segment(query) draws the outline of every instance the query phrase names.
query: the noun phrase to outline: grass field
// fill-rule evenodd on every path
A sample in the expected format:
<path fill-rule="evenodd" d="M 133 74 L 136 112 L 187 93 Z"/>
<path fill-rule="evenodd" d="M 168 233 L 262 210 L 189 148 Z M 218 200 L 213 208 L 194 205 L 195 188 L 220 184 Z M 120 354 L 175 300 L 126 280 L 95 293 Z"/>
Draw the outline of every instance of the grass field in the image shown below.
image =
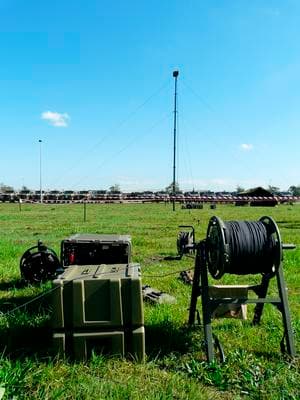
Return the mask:
<path fill-rule="evenodd" d="M 218 205 L 216 210 L 210 210 L 207 204 L 203 210 L 182 210 L 177 205 L 177 211 L 173 212 L 170 205 L 142 204 L 123 204 L 87 205 L 87 221 L 83 222 L 83 205 L 23 205 L 21 212 L 17 204 L 0 204 L 0 337 L 1 341 L 0 378 L 0 394 L 5 389 L 4 399 L 223 399 L 300 399 L 300 358 L 290 361 L 280 353 L 279 343 L 282 336 L 281 316 L 272 305 L 266 305 L 261 326 L 251 327 L 251 315 L 253 308 L 248 309 L 249 319 L 245 321 L 222 319 L 214 321 L 213 328 L 223 345 L 227 359 L 223 365 L 216 362 L 209 365 L 205 362 L 202 331 L 200 327 L 188 328 L 187 321 L 191 289 L 179 280 L 176 271 L 193 267 L 193 259 L 185 257 L 180 261 L 163 261 L 163 256 L 176 254 L 176 240 L 179 224 L 194 225 L 197 239 L 205 238 L 208 221 L 212 215 L 219 215 L 223 220 L 242 219 L 255 220 L 264 215 L 272 216 L 278 224 L 283 241 L 296 243 L 298 249 L 284 253 L 284 273 L 288 289 L 289 301 L 297 351 L 299 355 L 300 323 L 300 205 L 281 205 L 275 208 L 255 208 Z M 35 287 L 20 283 L 19 260 L 24 251 L 35 244 L 39 238 L 59 253 L 60 240 L 76 232 L 131 234 L 133 244 L 133 261 L 141 263 L 143 282 L 177 297 L 177 304 L 155 306 L 145 305 L 146 348 L 147 358 L 145 364 L 95 354 L 88 363 L 75 363 L 60 359 L 51 353 L 50 332 L 48 328 L 49 310 L 46 304 L 37 302 L 11 313 L 9 311 L 51 288 L 51 282 Z M 241 283 L 258 282 L 259 276 L 238 277 L 226 275 L 219 283 Z M 276 290 L 273 283 L 271 291 Z"/>

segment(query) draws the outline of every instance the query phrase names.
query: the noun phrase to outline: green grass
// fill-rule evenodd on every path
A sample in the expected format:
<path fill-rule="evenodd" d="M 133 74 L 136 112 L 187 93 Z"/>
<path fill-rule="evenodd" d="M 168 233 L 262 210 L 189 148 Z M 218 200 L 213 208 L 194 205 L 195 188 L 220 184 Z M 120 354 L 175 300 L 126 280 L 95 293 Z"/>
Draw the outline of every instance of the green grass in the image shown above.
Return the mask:
<path fill-rule="evenodd" d="M 170 205 L 143 204 L 87 205 L 87 221 L 83 222 L 83 205 L 22 205 L 22 212 L 16 204 L 0 204 L 0 338 L 2 345 L 0 363 L 0 384 L 6 389 L 4 398 L 33 399 L 240 399 L 244 398 L 263 399 L 300 399 L 300 386 L 299 357 L 291 362 L 281 355 L 279 345 L 282 335 L 281 315 L 270 305 L 266 305 L 261 326 L 253 327 L 250 322 L 253 308 L 249 307 L 250 320 L 240 321 L 225 319 L 214 321 L 213 328 L 223 345 L 228 360 L 222 365 L 216 362 L 209 365 L 204 361 L 203 334 L 201 328 L 188 329 L 187 320 L 191 289 L 179 281 L 176 271 L 193 267 L 193 259 L 185 257 L 180 261 L 163 261 L 163 256 L 176 254 L 176 240 L 179 224 L 194 225 L 197 239 L 205 238 L 209 218 L 214 214 L 225 220 L 247 219 L 255 220 L 264 215 L 272 216 L 278 225 L 284 242 L 293 242 L 298 246 L 296 250 L 284 252 L 284 272 L 289 294 L 289 301 L 297 351 L 300 352 L 300 205 L 284 205 L 274 208 L 258 208 L 226 206 L 217 206 L 217 210 L 210 210 L 207 205 L 203 210 L 181 210 L 178 205 L 176 213 L 172 211 Z M 11 310 L 50 288 L 51 283 L 34 286 L 23 285 L 20 281 L 19 260 L 24 251 L 35 244 L 39 238 L 59 253 L 61 239 L 78 232 L 131 234 L 133 244 L 133 261 L 141 263 L 143 282 L 164 291 L 176 297 L 176 304 L 156 306 L 145 305 L 146 348 L 147 358 L 145 364 L 96 355 L 86 363 L 74 363 L 56 358 L 51 352 L 51 335 L 48 328 L 49 312 L 46 302 L 32 303 L 26 309 L 20 308 L 16 313 L 6 314 Z M 258 282 L 259 276 L 239 277 L 225 275 L 219 283 L 241 283 Z M 275 292 L 274 282 L 270 290 Z"/>

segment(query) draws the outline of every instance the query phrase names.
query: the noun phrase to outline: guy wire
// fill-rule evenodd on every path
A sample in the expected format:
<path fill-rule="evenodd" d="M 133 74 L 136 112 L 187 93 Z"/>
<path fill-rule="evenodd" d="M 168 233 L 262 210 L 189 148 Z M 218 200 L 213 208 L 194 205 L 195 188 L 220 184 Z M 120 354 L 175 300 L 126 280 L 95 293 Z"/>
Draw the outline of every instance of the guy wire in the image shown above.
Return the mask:
<path fill-rule="evenodd" d="M 32 303 L 39 300 L 44 297 L 60 288 L 60 286 L 56 286 L 52 288 L 51 288 L 30 300 L 20 305 L 5 313 L 0 313 L 0 318 L 2 318 L 6 317 L 10 314 L 12 314 L 18 310 L 23 308 Z M 184 270 L 178 270 L 163 274 L 143 275 L 142 278 L 144 277 L 149 278 L 162 278 L 177 274 L 186 271 L 186 267 Z M 135 267 L 137 263 L 133 263 L 134 265 L 129 266 L 122 268 L 117 271 L 111 272 L 103 272 L 97 273 L 97 276 L 101 275 L 118 273 L 118 272 L 127 270 L 129 268 L 133 268 Z M 76 276 L 70 280 L 65 281 L 65 285 L 71 284 L 74 281 L 82 278 L 82 275 L 77 275 L 79 276 Z M 84 275 L 85 278 L 89 277 L 93 277 L 95 275 L 95 271 L 94 273 Z M 55 279 L 59 279 L 59 275 L 58 277 Z"/>

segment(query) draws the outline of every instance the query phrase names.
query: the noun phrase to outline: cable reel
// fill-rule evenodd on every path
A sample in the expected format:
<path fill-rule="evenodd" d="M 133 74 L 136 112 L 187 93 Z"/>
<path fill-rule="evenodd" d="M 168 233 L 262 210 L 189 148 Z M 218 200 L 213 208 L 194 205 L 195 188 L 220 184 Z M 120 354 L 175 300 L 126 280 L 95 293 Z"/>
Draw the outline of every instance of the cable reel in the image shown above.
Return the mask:
<path fill-rule="evenodd" d="M 32 283 L 38 283 L 55 278 L 57 274 L 62 272 L 59 259 L 57 255 L 54 250 L 45 246 L 39 239 L 37 246 L 32 247 L 27 250 L 22 256 L 20 262 L 20 269 L 22 278 L 27 282 Z"/>
<path fill-rule="evenodd" d="M 220 279 L 225 273 L 241 275 L 252 274 L 267 274 L 271 277 L 276 273 L 282 259 L 282 244 L 279 230 L 274 220 L 270 217 L 264 216 L 258 221 L 230 221 L 224 222 L 219 218 L 215 216 L 210 219 L 207 231 L 206 244 L 206 257 L 209 271 L 213 278 Z"/>
<path fill-rule="evenodd" d="M 282 321 L 284 332 L 284 336 L 281 342 L 281 349 L 293 358 L 296 354 L 290 315 L 288 304 L 287 289 L 284 278 L 282 262 L 283 258 L 283 250 L 294 249 L 295 244 L 282 244 L 279 230 L 274 220 L 270 217 L 265 216 L 256 221 L 230 221 L 224 222 L 214 215 L 209 221 L 206 238 L 196 244 L 196 255 L 191 300 L 189 312 L 189 325 L 194 324 L 196 314 L 198 317 L 197 300 L 201 295 L 203 326 L 207 359 L 209 362 L 213 361 L 216 347 L 218 348 L 218 341 L 212 331 L 212 321 L 215 312 L 219 306 L 223 306 L 255 304 L 253 325 L 259 325 L 265 304 L 269 303 L 276 307 L 282 315 Z M 261 274 L 261 283 L 246 285 L 209 285 L 208 272 L 216 279 L 220 279 L 225 273 L 240 275 Z M 270 280 L 276 277 L 278 297 L 268 296 Z M 251 292 L 252 296 L 247 295 Z"/>
<path fill-rule="evenodd" d="M 190 228 L 190 230 L 188 231 L 181 231 L 178 233 L 177 240 L 177 250 L 180 257 L 181 257 L 185 254 L 188 254 L 194 252 L 195 237 L 195 233 L 194 228 L 193 226 L 182 225 L 178 227 L 181 228 Z"/>

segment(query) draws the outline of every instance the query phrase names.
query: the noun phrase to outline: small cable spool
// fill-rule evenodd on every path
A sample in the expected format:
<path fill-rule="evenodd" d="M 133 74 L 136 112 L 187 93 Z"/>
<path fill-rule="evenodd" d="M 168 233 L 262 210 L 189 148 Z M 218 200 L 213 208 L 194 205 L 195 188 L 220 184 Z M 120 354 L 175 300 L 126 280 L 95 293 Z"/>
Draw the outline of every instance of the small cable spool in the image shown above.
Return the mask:
<path fill-rule="evenodd" d="M 279 230 L 275 222 L 271 217 L 265 216 L 258 221 L 230 221 L 224 222 L 219 218 L 215 216 L 210 219 L 207 231 L 206 244 L 206 257 L 209 271 L 213 278 L 220 279 L 225 273 L 241 275 L 252 274 L 268 274 L 272 277 L 276 272 L 282 259 L 282 244 Z"/>
<path fill-rule="evenodd" d="M 178 233 L 177 242 L 177 250 L 179 255 L 182 256 L 185 254 L 192 253 L 193 251 L 194 244 L 195 238 L 195 234 L 193 226 L 186 225 L 182 225 L 179 227 L 184 228 L 189 228 L 192 230 L 188 231 L 181 231 Z"/>
<path fill-rule="evenodd" d="M 21 276 L 26 282 L 31 283 L 37 283 L 41 282 L 55 278 L 58 273 L 62 271 L 58 257 L 54 250 L 45 246 L 39 239 L 37 246 L 32 247 L 27 250 L 21 258 L 20 262 L 20 266 Z"/>
<path fill-rule="evenodd" d="M 179 255 L 183 255 L 183 254 L 187 253 L 186 247 L 189 243 L 190 245 L 190 232 L 180 231 L 177 238 L 177 250 Z"/>

